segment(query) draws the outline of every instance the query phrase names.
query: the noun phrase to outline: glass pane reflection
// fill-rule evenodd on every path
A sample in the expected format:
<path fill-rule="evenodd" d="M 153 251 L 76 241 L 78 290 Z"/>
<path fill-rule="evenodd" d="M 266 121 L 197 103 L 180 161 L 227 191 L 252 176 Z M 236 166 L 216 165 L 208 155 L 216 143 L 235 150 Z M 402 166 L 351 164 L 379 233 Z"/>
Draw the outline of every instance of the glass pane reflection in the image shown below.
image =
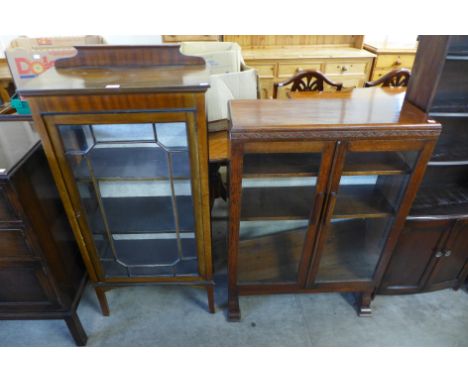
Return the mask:
<path fill-rule="evenodd" d="M 190 161 L 187 140 L 187 129 L 185 123 L 131 124 L 62 125 L 58 126 L 67 159 L 77 183 L 82 203 L 106 276 L 111 277 L 136 277 L 196 275 L 198 271 L 193 203 L 190 176 Z"/>

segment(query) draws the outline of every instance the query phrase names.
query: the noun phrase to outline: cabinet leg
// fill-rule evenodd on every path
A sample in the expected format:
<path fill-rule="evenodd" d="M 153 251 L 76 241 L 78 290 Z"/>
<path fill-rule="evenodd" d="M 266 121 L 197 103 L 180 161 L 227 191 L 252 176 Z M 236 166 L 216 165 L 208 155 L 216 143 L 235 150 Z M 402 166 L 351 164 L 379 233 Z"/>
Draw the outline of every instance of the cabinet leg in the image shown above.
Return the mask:
<path fill-rule="evenodd" d="M 372 298 L 372 294 L 367 292 L 361 294 L 358 306 L 358 315 L 362 317 L 371 316 L 372 312 L 370 305 L 371 303 Z"/>
<path fill-rule="evenodd" d="M 109 316 L 110 312 L 107 299 L 105 293 L 105 289 L 101 287 L 95 287 L 95 291 L 99 302 L 102 313 L 105 316 Z"/>
<path fill-rule="evenodd" d="M 87 337 L 86 333 L 83 328 L 79 318 L 75 311 L 68 317 L 64 319 L 72 336 L 77 346 L 85 346 L 87 342 Z"/>
<path fill-rule="evenodd" d="M 208 300 L 208 309 L 210 313 L 214 314 L 215 312 L 214 292 L 214 286 L 212 285 L 207 285 L 206 288 Z"/>
<path fill-rule="evenodd" d="M 227 316 L 228 321 L 235 322 L 240 321 L 241 317 L 239 303 L 238 296 L 237 294 L 229 293 L 228 302 L 228 318 Z"/>

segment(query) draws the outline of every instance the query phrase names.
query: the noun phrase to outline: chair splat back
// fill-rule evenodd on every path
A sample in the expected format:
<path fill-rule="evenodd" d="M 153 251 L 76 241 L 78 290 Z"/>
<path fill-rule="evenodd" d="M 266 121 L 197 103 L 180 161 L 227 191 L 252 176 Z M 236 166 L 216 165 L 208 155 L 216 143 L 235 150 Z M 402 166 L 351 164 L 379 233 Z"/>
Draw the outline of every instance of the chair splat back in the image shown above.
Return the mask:
<path fill-rule="evenodd" d="M 409 80 L 411 76 L 411 70 L 403 68 L 401 69 L 395 69 L 374 81 L 369 81 L 364 84 L 364 87 L 372 87 L 376 86 L 389 87 L 407 87 Z"/>
<path fill-rule="evenodd" d="M 310 71 L 302 71 L 296 74 L 292 77 L 286 81 L 274 84 L 273 98 L 276 99 L 278 94 L 278 88 L 286 86 L 292 83 L 291 91 L 324 91 L 324 83 L 326 83 L 333 87 L 338 91 L 342 90 L 343 84 L 341 83 L 336 83 L 327 78 L 325 75 L 318 71 L 308 70 Z"/>

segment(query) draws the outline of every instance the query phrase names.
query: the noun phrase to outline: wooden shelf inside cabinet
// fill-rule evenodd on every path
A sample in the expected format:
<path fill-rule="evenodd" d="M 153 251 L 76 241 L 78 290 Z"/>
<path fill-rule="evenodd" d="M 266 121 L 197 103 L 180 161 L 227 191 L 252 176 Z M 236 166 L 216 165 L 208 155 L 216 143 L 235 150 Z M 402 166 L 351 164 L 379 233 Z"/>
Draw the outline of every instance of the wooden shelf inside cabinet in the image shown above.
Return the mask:
<path fill-rule="evenodd" d="M 252 154 L 246 155 L 244 161 L 243 174 L 244 178 L 278 177 L 300 177 L 317 176 L 320 165 L 320 156 L 313 157 L 309 154 L 295 153 L 281 154 Z"/>
<path fill-rule="evenodd" d="M 296 187 L 248 187 L 243 189 L 242 200 L 241 219 L 246 221 L 251 220 L 301 220 L 308 219 L 313 205 L 314 188 L 310 186 L 300 186 Z M 337 199 L 333 215 L 336 218 L 376 218 L 388 216 L 394 213 L 394 210 L 382 194 L 376 189 L 374 185 L 341 185 L 337 195 Z"/>
<path fill-rule="evenodd" d="M 409 173 L 411 169 L 403 158 L 396 152 L 372 152 L 370 158 L 369 153 L 352 152 L 347 154 L 345 164 L 343 170 L 343 175 L 396 175 Z"/>
<path fill-rule="evenodd" d="M 468 216 L 468 186 L 452 185 L 447 184 L 439 187 L 421 187 L 414 201 L 410 214 L 411 217 L 424 216 L 459 216 Z"/>
<path fill-rule="evenodd" d="M 168 165 L 167 152 L 161 148 L 153 147 L 123 147 L 101 148 L 95 149 L 88 155 L 93 172 L 93 176 L 98 180 L 141 179 L 147 180 L 152 179 L 169 179 L 170 175 Z M 173 151 L 171 154 L 174 179 L 190 179 L 190 171 L 187 151 Z M 75 176 L 81 181 L 88 181 L 90 178 L 87 161 L 75 156 L 76 165 Z"/>
<path fill-rule="evenodd" d="M 361 219 L 352 219 L 341 221 L 332 221 L 329 227 L 328 239 L 324 247 L 316 282 L 323 282 L 340 280 L 343 281 L 356 281 L 371 280 L 378 260 L 381 249 L 379 248 L 381 235 L 369 235 L 366 231 L 366 222 Z M 350 241 L 356 244 L 353 246 L 349 245 Z M 355 255 L 359 252 L 359 256 Z"/>
<path fill-rule="evenodd" d="M 341 185 L 338 191 L 335 208 L 333 214 L 333 218 L 379 218 L 389 216 L 394 214 L 394 209 L 381 192 L 372 185 Z"/>
<path fill-rule="evenodd" d="M 147 233 L 167 232 L 175 230 L 174 214 L 170 196 L 164 197 L 112 197 L 102 198 L 103 204 L 107 212 L 107 219 L 110 231 L 114 234 Z M 182 232 L 193 232 L 194 228 L 192 196 L 177 196 L 177 202 L 179 221 L 179 227 Z M 105 233 L 105 228 L 99 210 L 97 206 L 91 220 L 92 233 Z"/>
<path fill-rule="evenodd" d="M 455 145 L 439 145 L 433 155 L 430 162 L 427 164 L 430 166 L 440 166 L 463 165 L 468 165 L 468 148 L 462 146 L 463 142 L 462 141 L 459 148 Z"/>
<path fill-rule="evenodd" d="M 250 220 L 303 220 L 309 218 L 309 214 L 313 204 L 314 190 L 313 186 L 298 186 L 296 187 L 249 187 L 243 189 L 242 197 L 241 220 L 247 221 Z"/>
<path fill-rule="evenodd" d="M 313 157 L 309 154 L 295 153 L 293 154 L 290 153 L 286 154 L 247 154 L 244 160 L 243 174 L 244 178 L 273 177 L 300 177 L 317 176 L 320 168 L 320 156 Z M 410 169 L 404 159 L 396 153 L 392 152 L 372 153 L 372 160 L 364 153 L 353 153 L 348 154 L 343 171 L 343 175 L 395 175 L 408 173 Z"/>
<path fill-rule="evenodd" d="M 244 240 L 241 239 L 239 243 L 239 279 L 241 283 L 283 280 L 295 281 L 297 275 L 299 264 L 302 254 L 303 244 L 306 232 L 306 229 L 296 229 Z"/>

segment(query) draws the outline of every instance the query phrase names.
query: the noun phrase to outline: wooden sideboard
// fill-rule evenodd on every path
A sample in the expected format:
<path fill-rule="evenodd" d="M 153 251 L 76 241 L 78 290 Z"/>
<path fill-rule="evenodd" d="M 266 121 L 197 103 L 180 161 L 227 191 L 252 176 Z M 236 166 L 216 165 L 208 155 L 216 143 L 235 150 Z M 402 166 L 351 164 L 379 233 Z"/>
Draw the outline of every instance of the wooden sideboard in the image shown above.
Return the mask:
<path fill-rule="evenodd" d="M 380 42 L 364 41 L 364 49 L 376 55 L 372 68 L 371 76 L 370 80 L 375 81 L 387 73 L 393 70 L 403 68 L 412 69 L 417 49 L 417 41 L 415 40 L 407 43 L 395 43 L 378 41 Z"/>
<path fill-rule="evenodd" d="M 259 75 L 262 98 L 272 98 L 274 83 L 283 81 L 291 77 L 299 70 L 319 70 L 332 80 L 336 82 L 342 82 L 345 87 L 362 87 L 364 83 L 369 80 L 375 54 L 362 49 L 363 43 L 363 36 L 326 36 L 304 35 L 282 36 L 270 35 L 266 36 L 246 35 L 224 35 L 224 41 L 237 42 L 242 48 L 242 54 L 247 66 L 255 68 Z M 279 92 L 278 98 L 285 98 L 288 91 L 287 86 Z"/>

